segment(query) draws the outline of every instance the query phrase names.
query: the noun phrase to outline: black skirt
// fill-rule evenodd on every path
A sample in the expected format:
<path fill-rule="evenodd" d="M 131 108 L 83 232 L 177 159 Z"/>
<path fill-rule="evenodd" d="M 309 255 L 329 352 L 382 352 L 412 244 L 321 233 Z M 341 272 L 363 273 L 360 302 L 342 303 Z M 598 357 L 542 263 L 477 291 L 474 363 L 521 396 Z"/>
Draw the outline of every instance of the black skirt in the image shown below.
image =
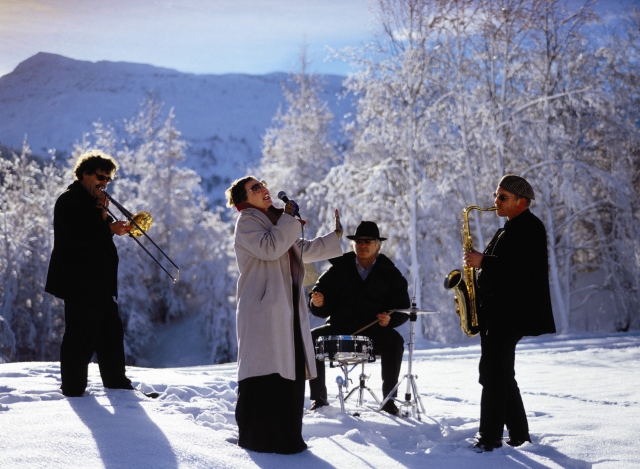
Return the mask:
<path fill-rule="evenodd" d="M 302 437 L 302 423 L 304 408 L 305 376 L 305 359 L 299 318 L 296 310 L 294 316 L 294 336 L 296 377 L 295 381 L 284 378 L 278 374 L 274 374 L 245 378 L 239 382 L 239 390 L 235 414 L 239 432 L 238 445 L 244 448 L 259 452 L 287 454 L 298 453 L 308 448 Z"/>

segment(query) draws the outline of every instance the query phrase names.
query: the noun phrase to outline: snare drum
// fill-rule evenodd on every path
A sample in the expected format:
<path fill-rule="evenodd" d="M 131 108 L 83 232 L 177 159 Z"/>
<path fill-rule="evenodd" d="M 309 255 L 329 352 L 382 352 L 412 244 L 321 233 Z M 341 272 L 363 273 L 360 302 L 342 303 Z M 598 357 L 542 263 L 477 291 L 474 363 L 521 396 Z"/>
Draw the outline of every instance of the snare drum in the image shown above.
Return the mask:
<path fill-rule="evenodd" d="M 368 361 L 373 355 L 373 346 L 369 337 L 360 336 L 341 335 L 337 336 L 321 336 L 316 341 L 316 360 L 341 361 Z"/>

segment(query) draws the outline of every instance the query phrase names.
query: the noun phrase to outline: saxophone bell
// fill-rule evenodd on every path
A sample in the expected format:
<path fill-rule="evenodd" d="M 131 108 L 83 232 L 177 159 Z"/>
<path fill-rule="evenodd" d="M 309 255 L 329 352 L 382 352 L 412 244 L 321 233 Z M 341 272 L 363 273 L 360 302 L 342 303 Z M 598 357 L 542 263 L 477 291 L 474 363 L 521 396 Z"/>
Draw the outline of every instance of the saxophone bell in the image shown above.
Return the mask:
<path fill-rule="evenodd" d="M 477 319 L 477 315 L 470 312 L 475 311 L 475 302 L 473 303 L 474 307 L 472 309 L 469 294 L 469 290 L 460 269 L 455 269 L 445 277 L 444 284 L 445 289 L 449 290 L 453 290 L 454 296 L 454 303 L 455 311 L 460 319 L 460 326 L 462 330 L 468 337 L 472 337 L 478 334 L 480 330 Z"/>

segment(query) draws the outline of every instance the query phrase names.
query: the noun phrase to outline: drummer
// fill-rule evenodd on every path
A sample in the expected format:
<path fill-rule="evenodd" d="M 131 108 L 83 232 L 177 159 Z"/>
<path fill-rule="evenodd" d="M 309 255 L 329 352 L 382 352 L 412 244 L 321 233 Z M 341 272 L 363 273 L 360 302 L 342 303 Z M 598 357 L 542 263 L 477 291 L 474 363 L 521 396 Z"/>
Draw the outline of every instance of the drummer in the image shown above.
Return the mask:
<path fill-rule="evenodd" d="M 383 398 L 387 396 L 398 382 L 404 349 L 404 341 L 401 335 L 394 329 L 408 320 L 407 314 L 388 314 L 390 310 L 408 308 L 410 304 L 407 281 L 389 258 L 380 253 L 381 245 L 387 238 L 381 237 L 376 222 L 362 221 L 353 236 L 347 236 L 353 243 L 354 250 L 336 258 L 330 259 L 331 267 L 319 278 L 310 295 L 310 310 L 314 316 L 326 318 L 326 324 L 311 331 L 314 342 L 321 336 L 348 335 L 366 336 L 372 339 L 374 354 L 381 356 Z M 311 404 L 310 411 L 328 405 L 324 362 L 316 360 L 318 377 L 309 381 Z M 394 415 L 400 412 L 392 399 L 386 402 L 382 410 Z M 378 322 L 356 334 L 353 334 L 377 319 Z"/>

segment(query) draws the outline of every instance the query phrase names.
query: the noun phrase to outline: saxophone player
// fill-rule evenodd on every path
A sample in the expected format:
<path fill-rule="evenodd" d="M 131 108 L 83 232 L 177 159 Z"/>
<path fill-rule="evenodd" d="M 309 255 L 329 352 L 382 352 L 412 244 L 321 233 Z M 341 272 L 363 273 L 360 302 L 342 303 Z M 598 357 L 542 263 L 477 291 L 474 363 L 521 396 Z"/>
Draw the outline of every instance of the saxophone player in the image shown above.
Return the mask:
<path fill-rule="evenodd" d="M 503 227 L 497 231 L 483 253 L 473 251 L 463 254 L 464 265 L 478 269 L 477 285 L 478 293 L 478 316 L 481 340 L 481 355 L 479 367 L 479 381 L 482 387 L 479 431 L 473 449 L 478 452 L 490 451 L 502 445 L 503 430 L 506 424 L 508 435 L 507 445 L 516 447 L 531 441 L 526 413 L 515 377 L 515 352 L 518 341 L 524 336 L 534 336 L 555 332 L 555 325 L 552 311 L 549 286 L 546 230 L 540 219 L 529 210 L 531 200 L 535 199 L 533 188 L 524 178 L 509 173 L 501 179 L 494 195 L 497 215 L 507 219 Z"/>

